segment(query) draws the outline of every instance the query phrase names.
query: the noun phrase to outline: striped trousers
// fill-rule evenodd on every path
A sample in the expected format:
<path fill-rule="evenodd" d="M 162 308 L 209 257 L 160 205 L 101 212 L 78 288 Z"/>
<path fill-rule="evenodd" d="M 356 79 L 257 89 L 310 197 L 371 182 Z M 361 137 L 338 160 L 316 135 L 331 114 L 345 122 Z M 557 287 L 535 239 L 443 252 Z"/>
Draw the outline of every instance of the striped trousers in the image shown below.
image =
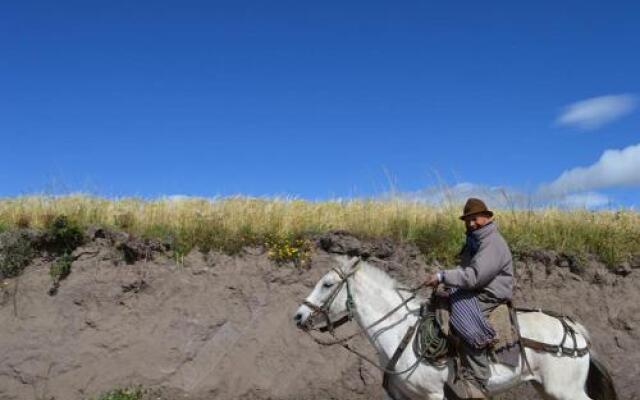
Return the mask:
<path fill-rule="evenodd" d="M 451 288 L 449 297 L 451 310 L 450 322 L 457 333 L 468 345 L 477 349 L 482 349 L 492 342 L 496 334 L 485 318 L 481 305 L 477 297 L 478 293 L 457 288 Z"/>

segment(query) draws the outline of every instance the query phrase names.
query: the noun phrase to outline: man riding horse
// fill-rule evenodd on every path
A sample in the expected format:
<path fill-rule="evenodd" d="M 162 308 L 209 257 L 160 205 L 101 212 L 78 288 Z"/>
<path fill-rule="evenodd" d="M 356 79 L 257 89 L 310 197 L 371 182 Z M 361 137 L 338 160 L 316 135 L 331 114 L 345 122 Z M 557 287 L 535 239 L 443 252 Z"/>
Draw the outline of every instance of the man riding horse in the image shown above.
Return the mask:
<path fill-rule="evenodd" d="M 506 242 L 499 232 L 496 224 L 493 220 L 493 212 L 488 209 L 483 201 L 475 198 L 469 198 L 465 205 L 463 215 L 459 218 L 465 222 L 466 230 L 466 242 L 460 254 L 460 267 L 450 270 L 442 270 L 428 276 L 424 284 L 434 287 L 441 283 L 449 287 L 449 296 L 451 307 L 451 324 L 462 339 L 461 354 L 462 370 L 458 380 L 449 382 L 450 389 L 460 398 L 481 399 L 486 398 L 486 384 L 490 376 L 488 349 L 496 334 L 485 319 L 492 310 L 501 304 L 511 300 L 514 285 L 512 255 Z"/>

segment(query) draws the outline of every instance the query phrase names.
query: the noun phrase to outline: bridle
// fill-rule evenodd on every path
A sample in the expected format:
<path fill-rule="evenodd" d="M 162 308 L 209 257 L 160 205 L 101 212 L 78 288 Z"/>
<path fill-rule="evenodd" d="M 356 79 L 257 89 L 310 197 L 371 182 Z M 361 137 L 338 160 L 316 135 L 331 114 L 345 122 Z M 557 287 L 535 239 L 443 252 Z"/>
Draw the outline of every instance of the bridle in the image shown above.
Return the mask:
<path fill-rule="evenodd" d="M 335 328 L 336 328 L 353 319 L 354 302 L 349 279 L 351 277 L 359 270 L 360 258 L 358 258 L 354 264 L 350 266 L 351 271 L 346 274 L 338 268 L 335 267 L 331 269 L 342 279 L 333 290 L 325 302 L 320 306 L 312 303 L 307 300 L 303 300 L 302 304 L 310 308 L 312 312 L 306 320 L 312 322 L 316 316 L 320 314 L 324 316 L 326 323 L 325 327 L 318 328 L 322 332 L 330 331 L 333 335 Z M 340 292 L 343 286 L 346 286 L 347 296 L 345 303 L 347 315 L 333 322 L 329 316 L 329 310 L 333 302 Z"/>
<path fill-rule="evenodd" d="M 327 323 L 326 326 L 317 329 L 322 332 L 329 332 L 335 338 L 332 340 L 323 340 L 314 336 L 311 332 L 311 326 L 306 326 L 302 329 L 318 344 L 324 346 L 340 345 L 350 352 L 358 356 L 383 372 L 387 375 L 400 375 L 412 370 L 417 367 L 426 353 L 421 354 L 411 366 L 401 371 L 396 371 L 387 367 L 380 365 L 364 354 L 350 347 L 347 342 L 357 336 L 363 335 L 367 331 L 381 323 L 393 314 L 405 306 L 411 301 L 416 298 L 416 292 L 424 285 L 420 285 L 414 288 L 405 289 L 399 288 L 412 293 L 411 295 L 380 318 L 365 327 L 362 327 L 357 331 L 341 338 L 337 338 L 335 334 L 335 328 L 353 319 L 353 313 L 355 306 L 350 285 L 349 280 L 358 270 L 361 259 L 359 258 L 351 267 L 351 271 L 346 274 L 341 270 L 335 267 L 331 269 L 337 273 L 341 280 L 324 303 L 320 306 L 305 300 L 301 303 L 312 310 L 311 314 L 307 317 L 307 322 L 312 321 L 319 314 L 323 315 Z M 329 310 L 333 302 L 344 285 L 346 285 L 347 295 L 346 303 L 347 315 L 336 321 L 331 321 L 329 314 Z M 408 343 L 408 339 L 412 336 L 415 329 L 416 323 L 406 334 L 402 341 Z M 393 364 L 398 360 L 396 359 Z"/>

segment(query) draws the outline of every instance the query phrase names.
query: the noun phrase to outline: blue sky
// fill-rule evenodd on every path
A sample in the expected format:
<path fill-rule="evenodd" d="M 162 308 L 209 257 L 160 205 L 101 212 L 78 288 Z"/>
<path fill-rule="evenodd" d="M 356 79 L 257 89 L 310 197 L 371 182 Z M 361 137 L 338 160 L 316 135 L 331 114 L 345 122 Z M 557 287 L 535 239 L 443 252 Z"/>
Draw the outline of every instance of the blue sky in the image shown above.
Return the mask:
<path fill-rule="evenodd" d="M 428 196 L 442 183 L 465 190 L 505 188 L 511 192 L 566 200 L 566 196 L 585 196 L 599 205 L 636 205 L 640 190 L 640 148 L 640 113 L 637 96 L 640 91 L 640 2 L 492 2 L 430 2 L 422 1 L 392 2 L 206 1 L 14 2 L 0 6 L 0 134 L 4 150 L 0 159 L 0 196 L 81 191 L 110 196 L 215 195 L 289 195 L 312 199 L 381 195 L 391 189 L 417 196 Z M 612 156 L 597 164 L 607 149 Z"/>

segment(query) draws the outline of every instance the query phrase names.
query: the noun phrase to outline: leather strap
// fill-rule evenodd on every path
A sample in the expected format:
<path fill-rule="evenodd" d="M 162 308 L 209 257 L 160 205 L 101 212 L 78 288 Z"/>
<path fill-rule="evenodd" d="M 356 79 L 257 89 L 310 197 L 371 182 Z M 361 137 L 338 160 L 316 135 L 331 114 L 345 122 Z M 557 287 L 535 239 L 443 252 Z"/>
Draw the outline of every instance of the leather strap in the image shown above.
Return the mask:
<path fill-rule="evenodd" d="M 396 349 L 392 357 L 387 364 L 385 370 L 383 377 L 383 387 L 389 394 L 388 384 L 391 376 L 389 371 L 394 371 L 396 365 L 399 359 L 409 343 L 415 332 L 417 327 L 420 323 L 420 319 L 418 319 L 415 324 L 408 329 L 400 343 Z"/>
<path fill-rule="evenodd" d="M 575 329 L 566 322 L 568 321 L 574 322 L 572 318 L 563 314 L 547 310 L 529 308 L 521 307 L 517 307 L 516 310 L 522 312 L 540 312 L 558 319 L 562 325 L 563 329 L 563 336 L 559 345 L 543 343 L 532 339 L 520 337 L 521 345 L 531 348 L 534 350 L 547 352 L 561 355 L 581 357 L 588 353 L 590 345 L 588 341 L 586 346 L 583 348 L 577 348 L 577 341 Z M 566 347 L 565 343 L 570 336 L 573 346 L 573 347 Z"/>
<path fill-rule="evenodd" d="M 589 352 L 589 347 L 587 346 L 583 348 L 569 348 L 562 346 L 558 345 L 554 345 L 541 342 L 532 339 L 526 338 L 521 338 L 521 342 L 523 346 L 530 348 L 534 350 L 547 352 L 557 354 L 563 353 L 564 355 L 581 357 L 585 355 Z"/>

